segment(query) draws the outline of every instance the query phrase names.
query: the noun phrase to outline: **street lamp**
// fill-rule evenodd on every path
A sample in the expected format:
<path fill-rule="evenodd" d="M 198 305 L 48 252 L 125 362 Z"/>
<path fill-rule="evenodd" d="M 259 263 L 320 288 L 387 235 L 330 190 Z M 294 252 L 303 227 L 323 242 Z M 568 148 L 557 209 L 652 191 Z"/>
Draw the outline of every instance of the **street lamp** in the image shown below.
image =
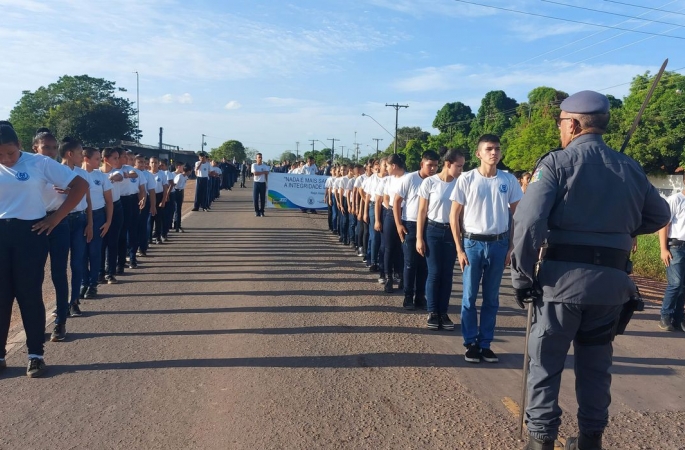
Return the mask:
<path fill-rule="evenodd" d="M 394 139 L 395 139 L 395 135 L 394 135 L 389 131 L 374 118 L 368 114 L 362 113 L 362 116 L 368 117 L 370 118 L 375 122 L 383 129 Z"/>

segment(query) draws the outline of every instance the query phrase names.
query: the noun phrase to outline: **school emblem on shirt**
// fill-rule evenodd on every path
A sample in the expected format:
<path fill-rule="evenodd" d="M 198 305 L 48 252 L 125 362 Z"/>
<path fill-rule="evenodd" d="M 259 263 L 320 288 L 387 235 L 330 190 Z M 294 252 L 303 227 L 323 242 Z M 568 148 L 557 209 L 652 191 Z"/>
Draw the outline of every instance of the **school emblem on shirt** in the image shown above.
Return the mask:
<path fill-rule="evenodd" d="M 137 179 L 131 178 L 130 181 L 132 183 L 136 183 Z"/>
<path fill-rule="evenodd" d="M 93 180 L 94 184 L 98 186 L 102 185 L 101 184 L 101 181 L 96 179 L 97 180 Z"/>
<path fill-rule="evenodd" d="M 20 181 L 25 181 L 29 180 L 30 177 L 28 173 L 26 172 L 17 172 L 15 176 L 16 179 Z"/>
<path fill-rule="evenodd" d="M 161 182 L 160 177 L 156 177 L 155 180 L 156 182 L 160 182 L 160 180 Z"/>
<path fill-rule="evenodd" d="M 506 184 L 501 184 L 499 188 L 499 191 L 502 193 L 507 193 L 508 191 L 508 185 Z"/>

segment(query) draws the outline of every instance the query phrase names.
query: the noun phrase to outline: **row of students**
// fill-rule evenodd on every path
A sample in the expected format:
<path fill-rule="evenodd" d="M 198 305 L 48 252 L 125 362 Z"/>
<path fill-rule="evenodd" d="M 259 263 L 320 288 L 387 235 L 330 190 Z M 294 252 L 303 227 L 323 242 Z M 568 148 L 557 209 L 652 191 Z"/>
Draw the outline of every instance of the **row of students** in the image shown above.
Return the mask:
<path fill-rule="evenodd" d="M 497 362 L 498 358 L 491 349 L 499 303 L 499 289 L 505 265 L 509 264 L 511 249 L 511 216 L 523 194 L 521 187 L 514 176 L 496 169 L 501 157 L 499 138 L 494 135 L 483 135 L 479 141 L 476 155 L 480 160 L 480 167 L 461 175 L 465 160 L 464 154 L 457 150 L 444 150 L 442 157 L 433 151 L 423 152 L 419 171 L 408 173 L 402 156 L 395 154 L 378 161 L 370 161 L 366 168 L 341 166 L 332 169 L 332 177 L 326 182 L 326 199 L 329 205 L 329 227 L 343 245 L 351 245 L 363 259 L 370 271 L 377 273 L 386 293 L 393 293 L 396 287 L 404 293 L 403 307 L 408 310 L 425 309 L 428 313 L 426 326 L 431 329 L 454 330 L 454 324 L 447 313 L 452 289 L 454 268 L 457 261 L 463 273 L 463 295 L 461 309 L 461 328 L 464 339 L 465 359 L 470 362 Z M 479 324 L 475 303 L 482 280 L 483 286 L 483 302 Z"/>
<path fill-rule="evenodd" d="M 65 340 L 67 318 L 81 316 L 80 298 L 96 298 L 98 283 L 114 284 L 128 262 L 128 268 L 137 268 L 137 256 L 145 256 L 153 227 L 157 243 L 165 241 L 173 219 L 176 231 L 182 231 L 180 220 L 184 189 L 190 169 L 178 163 L 176 172 L 166 172 L 166 165 L 151 157 L 148 166 L 144 157 L 119 148 L 96 149 L 82 146 L 78 141 L 66 138 L 59 144 L 49 130 L 40 130 L 33 140 L 34 154 L 21 151 L 18 137 L 9 123 L 3 121 L 0 126 L 0 215 L 9 231 L 15 231 L 16 241 L 0 243 L 0 257 L 7 266 L 1 283 L 7 287 L 0 303 L 0 336 L 3 340 L 0 356 L 0 369 L 5 367 L 4 355 L 13 299 L 17 298 L 26 332 L 29 351 L 28 377 L 38 377 L 44 372 L 43 350 L 45 321 L 42 287 L 43 271 L 36 271 L 35 267 L 44 267 L 48 253 L 51 261 L 51 274 L 56 294 L 55 321 L 51 341 Z M 67 277 L 67 261 L 71 267 L 71 281 Z M 29 269 L 25 265 L 28 261 L 34 262 Z M 19 247 L 23 255 L 14 255 Z M 61 160 L 61 165 L 54 160 L 58 155 Z M 37 232 L 29 236 L 26 230 Z"/>

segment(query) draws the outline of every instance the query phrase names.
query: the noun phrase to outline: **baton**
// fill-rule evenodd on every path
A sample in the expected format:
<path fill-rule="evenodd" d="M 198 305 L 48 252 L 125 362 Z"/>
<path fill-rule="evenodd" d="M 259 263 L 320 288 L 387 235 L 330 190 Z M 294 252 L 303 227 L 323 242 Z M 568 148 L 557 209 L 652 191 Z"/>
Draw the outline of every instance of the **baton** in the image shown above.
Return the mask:
<path fill-rule="evenodd" d="M 527 400 L 527 378 L 529 366 L 529 358 L 528 347 L 531 328 L 532 324 L 533 306 L 533 301 L 528 304 L 526 331 L 524 349 L 524 359 L 522 377 L 522 386 L 521 399 L 519 411 L 519 433 L 522 439 L 525 439 L 524 432 L 524 428 L 525 412 Z"/>
<path fill-rule="evenodd" d="M 655 77 L 653 82 L 650 88 L 633 123 L 626 136 L 622 146 L 621 145 L 620 153 L 624 152 L 633 134 L 636 129 L 647 106 L 665 70 L 668 63 L 668 57 L 663 63 L 659 71 Z"/>

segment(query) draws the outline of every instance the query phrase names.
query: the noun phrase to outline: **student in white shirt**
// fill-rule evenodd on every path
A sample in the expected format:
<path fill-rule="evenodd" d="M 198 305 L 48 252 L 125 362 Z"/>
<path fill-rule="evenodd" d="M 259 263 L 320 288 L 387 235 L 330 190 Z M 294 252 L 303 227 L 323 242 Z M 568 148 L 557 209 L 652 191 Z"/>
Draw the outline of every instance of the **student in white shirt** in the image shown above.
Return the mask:
<path fill-rule="evenodd" d="M 393 273 L 398 283 L 398 289 L 403 289 L 403 253 L 402 240 L 405 236 L 400 236 L 397 229 L 394 216 L 395 196 L 399 191 L 403 177 L 407 176 L 404 155 L 396 154 L 388 156 L 389 172 L 389 178 L 386 184 L 386 190 L 384 194 L 384 204 L 388 205 L 383 221 L 383 235 L 385 247 L 384 261 L 384 265 L 387 277 L 384 289 L 386 293 L 393 293 Z M 402 201 L 399 206 L 403 206 Z"/>
<path fill-rule="evenodd" d="M 28 358 L 27 377 L 38 377 L 45 373 L 46 367 L 43 357 L 46 324 L 42 290 L 44 273 L 48 252 L 48 236 L 53 230 L 77 205 L 88 189 L 88 182 L 67 168 L 46 157 L 22 152 L 18 136 L 9 122 L 0 122 L 0 287 L 0 372 L 6 368 L 6 348 L 12 308 L 15 298 L 22 312 L 21 317 L 26 336 Z M 67 193 L 66 198 L 53 214 L 46 216 L 46 208 L 41 196 L 47 185 L 61 186 Z"/>
<path fill-rule="evenodd" d="M 103 242 L 103 238 L 107 233 L 112 221 L 113 209 L 112 195 L 111 191 L 112 185 L 107 176 L 99 170 L 101 159 L 100 151 L 91 147 L 84 147 L 83 152 L 83 163 L 82 168 L 88 173 L 89 189 L 92 207 L 93 225 L 93 238 L 86 246 L 86 253 L 84 257 L 83 272 L 81 287 L 82 298 L 91 299 L 97 298 L 98 276 L 101 260 L 101 253 Z"/>
<path fill-rule="evenodd" d="M 143 257 L 147 256 L 148 245 L 151 240 L 151 217 L 156 216 L 157 212 L 156 197 L 156 183 L 154 175 L 149 172 L 146 167 L 147 163 L 145 156 L 138 154 L 135 158 L 135 170 L 142 174 L 141 180 L 144 179 L 145 201 L 139 217 L 138 228 L 138 238 L 136 246 L 132 250 L 136 257 L 131 260 L 137 264 L 137 257 Z"/>
<path fill-rule="evenodd" d="M 332 212 L 332 220 L 333 234 L 340 236 L 339 218 L 340 212 L 338 207 L 337 188 L 337 181 L 340 175 L 341 169 L 338 165 L 332 168 L 331 174 L 330 191 L 329 198 L 331 206 Z"/>
<path fill-rule="evenodd" d="M 209 162 L 207 160 L 207 152 L 200 152 L 198 155 L 199 161 L 195 163 L 196 186 L 194 207 L 193 207 L 192 211 L 199 211 L 200 207 L 203 211 L 207 211 L 209 207 L 208 200 L 208 185 L 210 166 Z"/>
<path fill-rule="evenodd" d="M 115 147 L 120 156 L 119 158 L 121 165 L 120 169 L 125 179 L 121 184 L 120 197 L 123 215 L 122 224 L 119 236 L 117 265 L 116 272 L 117 275 L 123 275 L 130 252 L 129 243 L 137 241 L 137 229 L 140 211 L 140 203 L 143 193 L 143 188 L 138 174 L 133 167 L 135 160 L 131 161 L 129 155 L 133 158 L 133 152 L 127 151 L 120 147 Z"/>
<path fill-rule="evenodd" d="M 660 313 L 661 317 L 658 327 L 665 331 L 672 331 L 676 330 L 685 331 L 685 190 L 675 193 L 666 199 L 671 213 L 671 220 L 668 225 L 659 231 L 659 237 L 661 252 L 661 259 L 666 268 L 667 282 Z"/>
<path fill-rule="evenodd" d="M 100 281 L 109 284 L 115 284 L 119 282 L 116 278 L 116 266 L 118 257 L 119 237 L 123 221 L 123 208 L 121 200 L 121 194 L 122 184 L 125 179 L 121 169 L 120 153 L 115 149 L 109 147 L 102 150 L 102 166 L 100 170 L 107 175 L 112 185 L 113 214 L 112 218 L 112 222 L 106 236 L 104 238 L 101 255 L 102 255 L 100 271 Z"/>
<path fill-rule="evenodd" d="M 365 194 L 363 190 L 363 185 L 368 177 L 372 174 L 373 159 L 369 159 L 364 166 L 359 165 L 360 174 L 355 180 L 353 194 L 355 205 L 355 211 L 357 222 L 357 237 L 356 239 L 358 247 L 358 256 L 363 256 L 363 262 L 367 263 L 368 259 L 367 255 L 368 245 L 368 223 L 364 221 L 365 201 Z"/>
<path fill-rule="evenodd" d="M 343 192 L 344 198 L 348 206 L 347 223 L 348 221 L 348 234 L 349 244 L 357 253 L 356 231 L 357 221 L 354 202 L 354 185 L 360 169 L 355 165 L 351 165 L 349 171 L 348 176 L 343 187 Z"/>
<path fill-rule="evenodd" d="M 307 157 L 307 164 L 303 166 L 302 165 L 301 172 L 302 174 L 309 175 L 317 175 L 318 173 L 318 168 L 316 165 L 312 156 Z"/>
<path fill-rule="evenodd" d="M 331 188 L 333 179 L 330 175 L 325 182 L 325 198 L 324 198 L 327 208 L 328 213 L 327 218 L 329 231 L 330 231 L 335 235 L 335 231 L 333 223 L 333 210 L 332 201 Z"/>
<path fill-rule="evenodd" d="M 466 349 L 465 360 L 476 364 L 482 360 L 488 362 L 498 362 L 498 358 L 491 348 L 499 305 L 499 291 L 504 267 L 510 263 L 512 244 L 513 223 L 510 219 L 523 195 L 520 185 L 514 176 L 496 169 L 501 157 L 499 136 L 486 134 L 479 139 L 476 155 L 480 160 L 480 166 L 460 176 L 451 197 L 450 225 L 456 245 L 459 264 L 463 272 L 463 295 L 461 313 L 461 329 Z M 480 325 L 475 304 L 481 278 L 483 285 Z M 463 210 L 463 230 L 459 220 Z"/>
<path fill-rule="evenodd" d="M 387 209 L 384 200 L 385 188 L 388 178 L 388 165 L 387 158 L 383 158 L 380 164 L 377 181 L 370 192 L 374 199 L 373 202 L 374 215 L 373 220 L 370 216 L 370 225 L 372 222 L 375 236 L 372 251 L 372 263 L 377 264 L 379 274 L 378 283 L 386 283 L 384 256 L 385 250 L 385 243 L 383 235 L 383 219 Z"/>
<path fill-rule="evenodd" d="M 443 167 L 440 173 L 424 179 L 419 190 L 419 206 L 417 220 L 417 226 L 416 251 L 426 258 L 427 265 L 426 294 L 428 317 L 426 326 L 430 329 L 454 329 L 454 325 L 447 313 L 453 285 L 453 272 L 456 259 L 456 245 L 451 232 L 449 218 L 452 203 L 450 198 L 465 162 L 465 155 L 458 150 L 450 149 L 443 155 Z"/>
<path fill-rule="evenodd" d="M 349 169 L 347 165 L 343 165 L 338 177 L 334 183 L 334 187 L 336 194 L 338 210 L 338 227 L 340 234 L 338 241 L 344 245 L 349 245 L 349 236 L 348 234 L 349 230 L 348 205 L 345 196 L 345 190 L 349 173 Z"/>
<path fill-rule="evenodd" d="M 163 171 L 167 181 L 167 188 L 165 193 L 166 197 L 164 202 L 165 206 L 164 215 L 162 223 L 162 238 L 164 241 L 168 240 L 168 233 L 172 226 L 174 210 L 175 205 L 173 199 L 174 180 L 175 174 L 173 170 L 170 170 L 169 163 L 167 159 L 160 160 L 160 171 Z"/>
<path fill-rule="evenodd" d="M 182 215 L 182 207 L 184 200 L 184 192 L 187 181 L 191 171 L 189 167 L 184 167 L 183 163 L 177 160 L 176 165 L 176 170 L 174 178 L 174 190 L 173 194 L 174 214 L 173 226 L 176 232 L 185 233 L 181 225 Z"/>
<path fill-rule="evenodd" d="M 211 163 L 210 174 L 210 196 L 209 203 L 211 208 L 211 203 L 220 197 L 220 191 L 222 176 L 222 170 L 219 166 L 217 161 L 213 160 Z"/>
<path fill-rule="evenodd" d="M 168 181 L 166 177 L 166 173 L 159 168 L 159 159 L 154 156 L 149 159 L 150 167 L 150 173 L 154 176 L 155 182 L 155 196 L 154 200 L 157 208 L 156 214 L 152 219 L 152 231 L 153 229 L 152 242 L 155 244 L 160 244 L 167 241 L 163 236 L 163 221 L 165 216 L 166 200 L 168 192 Z"/>
<path fill-rule="evenodd" d="M 376 237 L 378 233 L 374 230 L 375 218 L 375 189 L 380 179 L 378 175 L 381 164 L 381 160 L 376 160 L 372 163 L 370 176 L 365 180 L 362 186 L 363 194 L 363 221 L 366 224 L 368 236 L 366 243 L 367 247 L 367 264 L 370 272 L 378 272 L 378 250 L 376 247 Z"/>
<path fill-rule="evenodd" d="M 263 163 L 262 154 L 257 152 L 256 157 L 256 163 L 253 163 L 251 167 L 251 171 L 254 177 L 253 180 L 253 201 L 256 217 L 264 217 L 264 210 L 266 198 L 266 191 L 268 179 L 268 175 L 270 171 L 270 167 Z"/>
<path fill-rule="evenodd" d="M 402 179 L 393 202 L 393 214 L 396 228 L 403 245 L 404 264 L 403 269 L 404 293 L 403 307 L 408 310 L 421 309 L 426 309 L 425 291 L 427 272 L 426 259 L 416 251 L 418 210 L 419 206 L 419 189 L 423 180 L 434 175 L 437 169 L 439 156 L 434 150 L 428 150 L 423 153 L 419 171 L 406 174 Z"/>

